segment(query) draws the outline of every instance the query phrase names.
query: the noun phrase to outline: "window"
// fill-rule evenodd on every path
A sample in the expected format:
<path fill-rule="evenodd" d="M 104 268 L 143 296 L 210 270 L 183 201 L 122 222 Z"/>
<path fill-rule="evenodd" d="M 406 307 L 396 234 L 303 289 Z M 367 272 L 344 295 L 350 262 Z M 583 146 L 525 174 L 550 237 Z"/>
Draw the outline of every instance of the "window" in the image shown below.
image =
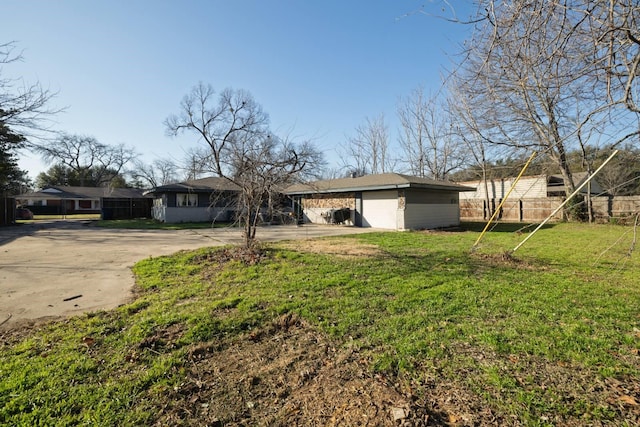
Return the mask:
<path fill-rule="evenodd" d="M 92 207 L 92 201 L 90 200 L 79 200 L 78 203 L 79 209 L 91 209 Z"/>
<path fill-rule="evenodd" d="M 197 206 L 197 200 L 198 202 L 197 194 L 178 193 L 176 196 L 176 206 L 181 207 L 193 207 Z"/>

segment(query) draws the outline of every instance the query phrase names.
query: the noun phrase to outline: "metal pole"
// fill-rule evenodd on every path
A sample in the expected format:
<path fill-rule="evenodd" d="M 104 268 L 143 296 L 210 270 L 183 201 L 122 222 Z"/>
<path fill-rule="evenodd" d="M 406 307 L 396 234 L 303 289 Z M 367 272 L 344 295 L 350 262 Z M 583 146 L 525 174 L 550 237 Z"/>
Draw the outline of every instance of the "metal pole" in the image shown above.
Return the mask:
<path fill-rule="evenodd" d="M 481 233 L 472 247 L 473 250 L 479 243 L 482 238 L 486 232 L 493 219 L 494 219 L 513 190 L 521 177 L 531 162 L 535 157 L 537 153 L 535 151 L 530 157 L 511 186 L 507 193 L 493 213 L 493 214 L 489 220 Z"/>
<path fill-rule="evenodd" d="M 541 228 L 559 211 L 585 186 L 597 175 L 600 171 L 620 150 L 615 150 L 595 172 L 584 182 L 561 204 L 534 230 L 519 244 L 511 251 L 513 253 L 518 249 Z"/>

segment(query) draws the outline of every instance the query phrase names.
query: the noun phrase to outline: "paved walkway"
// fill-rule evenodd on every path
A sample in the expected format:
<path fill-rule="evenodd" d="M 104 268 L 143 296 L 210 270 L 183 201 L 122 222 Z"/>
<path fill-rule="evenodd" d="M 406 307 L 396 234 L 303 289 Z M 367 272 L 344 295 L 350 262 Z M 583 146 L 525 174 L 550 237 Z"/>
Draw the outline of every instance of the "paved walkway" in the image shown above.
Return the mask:
<path fill-rule="evenodd" d="M 87 221 L 61 221 L 39 222 L 12 227 L 0 227 L 0 322 L 5 328 L 18 321 L 53 316 L 63 316 L 102 309 L 110 309 L 124 303 L 130 298 L 134 280 L 130 269 L 135 262 L 148 257 L 171 254 L 180 250 L 242 242 L 241 230 L 234 228 L 224 228 L 170 231 L 164 230 L 133 230 L 107 229 L 89 226 Z M 288 240 L 367 232 L 373 230 L 353 227 L 335 226 L 306 225 L 302 226 L 272 226 L 258 228 L 257 238 L 262 241 Z"/>

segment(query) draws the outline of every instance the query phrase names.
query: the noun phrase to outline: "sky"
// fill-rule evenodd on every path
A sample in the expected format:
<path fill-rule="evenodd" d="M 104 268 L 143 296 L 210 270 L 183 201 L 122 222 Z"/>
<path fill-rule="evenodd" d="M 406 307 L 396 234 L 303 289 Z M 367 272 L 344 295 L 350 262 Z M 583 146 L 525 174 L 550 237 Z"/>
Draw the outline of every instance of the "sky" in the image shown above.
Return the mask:
<path fill-rule="evenodd" d="M 451 69 L 457 53 L 470 28 L 437 17 L 451 15 L 451 7 L 461 19 L 470 16 L 471 1 L 413 0 L 171 0 L 1 0 L 0 6 L 3 22 L 0 28 L 0 43 L 13 42 L 24 60 L 3 66 L 2 77 L 22 79 L 26 84 L 37 82 L 56 94 L 50 107 L 66 109 L 54 117 L 53 130 L 91 136 L 108 145 L 125 144 L 139 152 L 139 159 L 149 163 L 161 157 L 181 161 L 188 150 L 201 144 L 195 137 L 186 135 L 175 138 L 166 135 L 163 122 L 169 115 L 180 113 L 180 101 L 199 81 L 212 86 L 218 93 L 227 87 L 248 90 L 269 115 L 272 131 L 300 140 L 312 140 L 324 154 L 330 166 L 341 166 L 345 142 L 366 119 L 384 114 L 393 148 L 397 138 L 397 101 L 421 85 L 427 94 L 439 91 L 447 69 Z M 26 152 L 21 154 L 20 165 L 33 178 L 48 167 L 34 154 Z"/>

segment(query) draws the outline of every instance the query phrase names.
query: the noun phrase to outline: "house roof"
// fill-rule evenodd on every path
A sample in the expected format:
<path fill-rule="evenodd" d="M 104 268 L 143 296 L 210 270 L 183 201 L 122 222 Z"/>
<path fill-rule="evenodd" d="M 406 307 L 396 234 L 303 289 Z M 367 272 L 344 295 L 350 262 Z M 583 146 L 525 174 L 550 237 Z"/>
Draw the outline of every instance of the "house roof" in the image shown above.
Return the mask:
<path fill-rule="evenodd" d="M 240 189 L 237 185 L 225 178 L 217 177 L 208 177 L 203 179 L 192 180 L 155 187 L 145 192 L 145 194 L 151 194 L 173 192 L 204 193 L 209 193 L 213 191 L 239 191 Z"/>
<path fill-rule="evenodd" d="M 306 184 L 297 184 L 287 188 L 284 193 L 290 195 L 298 195 L 316 193 L 334 193 L 360 191 L 367 191 L 391 189 L 412 188 L 416 188 L 436 190 L 460 191 L 475 191 L 474 188 L 464 186 L 445 181 L 432 180 L 432 179 L 410 176 L 397 173 L 385 173 L 352 178 L 346 178 L 318 181 Z"/>
<path fill-rule="evenodd" d="M 547 188 L 549 192 L 560 193 L 566 193 L 567 189 L 562 175 L 557 174 L 547 176 Z M 591 194 L 598 195 L 606 194 L 607 192 L 599 183 L 596 176 L 591 181 L 591 187 L 590 185 Z M 576 187 L 581 185 L 589 178 L 589 174 L 586 172 L 573 172 L 572 177 Z M 585 186 L 581 191 L 582 194 L 586 194 L 589 190 Z"/>
<path fill-rule="evenodd" d="M 123 188 L 97 187 L 58 186 L 49 186 L 37 192 L 26 193 L 16 196 L 16 198 L 27 199 L 89 199 L 112 198 L 144 198 L 143 191 L 139 189 Z"/>

